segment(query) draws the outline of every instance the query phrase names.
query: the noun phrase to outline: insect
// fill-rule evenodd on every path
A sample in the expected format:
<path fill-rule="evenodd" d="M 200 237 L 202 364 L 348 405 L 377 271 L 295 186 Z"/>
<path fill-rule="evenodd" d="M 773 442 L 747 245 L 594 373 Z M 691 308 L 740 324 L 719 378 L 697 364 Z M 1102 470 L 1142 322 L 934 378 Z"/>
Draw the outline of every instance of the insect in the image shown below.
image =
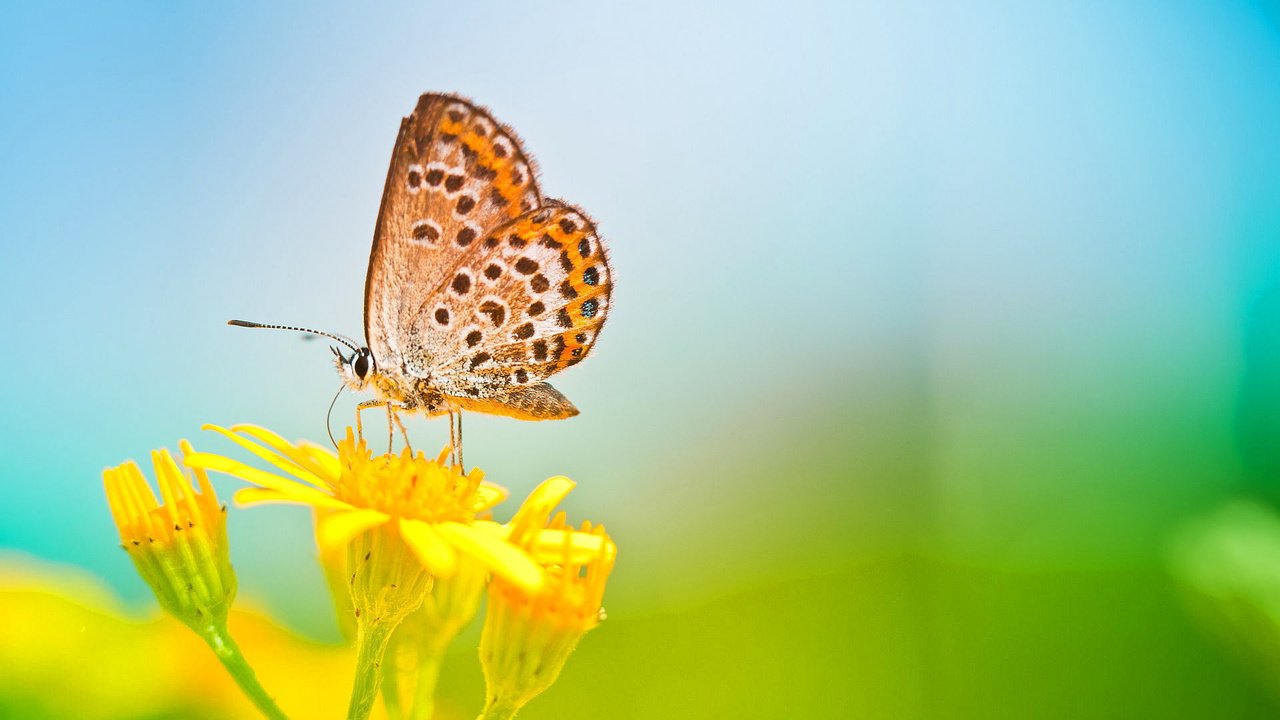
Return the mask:
<path fill-rule="evenodd" d="M 545 379 L 589 356 L 609 312 L 612 278 L 605 245 L 588 215 L 570 204 L 541 196 L 532 161 L 511 129 L 495 120 L 486 110 L 457 95 L 422 94 L 412 114 L 403 119 L 393 151 L 372 245 L 364 292 L 365 346 L 333 333 L 233 320 L 232 325 L 297 330 L 330 337 L 348 346 L 349 355 L 333 347 L 344 387 L 354 391 L 373 390 L 375 397 L 359 404 L 357 420 L 361 409 L 384 406 L 403 432 L 397 412 L 448 415 L 456 462 L 461 463 L 461 412 L 470 411 L 530 420 L 563 419 L 579 414 L 577 408 Z"/>

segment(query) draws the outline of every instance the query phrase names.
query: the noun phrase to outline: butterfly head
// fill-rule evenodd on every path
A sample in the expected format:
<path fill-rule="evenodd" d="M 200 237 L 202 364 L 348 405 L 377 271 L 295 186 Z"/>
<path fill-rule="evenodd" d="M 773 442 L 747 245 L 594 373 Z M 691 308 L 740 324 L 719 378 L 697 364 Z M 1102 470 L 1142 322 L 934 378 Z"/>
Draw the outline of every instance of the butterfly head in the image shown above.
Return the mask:
<path fill-rule="evenodd" d="M 363 390 L 377 372 L 376 360 L 369 349 L 365 347 L 356 348 L 350 355 L 345 355 L 336 347 L 330 348 L 335 356 L 335 363 L 347 387 L 354 391 Z"/>

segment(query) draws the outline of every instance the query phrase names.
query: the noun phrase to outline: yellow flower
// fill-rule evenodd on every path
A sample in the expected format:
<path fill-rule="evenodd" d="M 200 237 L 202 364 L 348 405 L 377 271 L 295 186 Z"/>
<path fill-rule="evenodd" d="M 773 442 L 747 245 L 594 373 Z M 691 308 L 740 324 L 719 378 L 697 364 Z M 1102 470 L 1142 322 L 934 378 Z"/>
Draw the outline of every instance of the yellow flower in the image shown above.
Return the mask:
<path fill-rule="evenodd" d="M 534 593 L 542 585 L 544 572 L 528 555 L 505 541 L 503 528 L 495 522 L 476 518 L 505 498 L 506 490 L 485 481 L 478 468 L 464 475 L 458 467 L 444 464 L 448 449 L 431 461 L 421 453 L 373 456 L 364 440 L 356 441 L 350 428 L 337 453 L 309 443 L 292 444 L 267 429 L 243 424 L 229 429 L 208 425 L 285 473 L 273 474 L 218 455 L 196 452 L 185 459 L 190 467 L 224 472 L 256 485 L 236 492 L 237 504 L 296 503 L 327 511 L 318 515 L 317 538 L 322 553 L 345 546 L 365 532 L 379 527 L 401 538 L 421 564 L 435 577 L 452 577 L 456 572 L 461 554 L 467 556 L 509 582 Z"/>
<path fill-rule="evenodd" d="M 185 459 L 191 467 L 224 472 L 254 484 L 236 493 L 238 504 L 289 503 L 308 505 L 316 510 L 316 535 L 322 558 L 332 564 L 335 549 L 345 548 L 344 576 L 350 591 L 358 651 L 356 673 L 348 718 L 368 718 L 381 684 L 381 666 L 391 635 L 407 615 L 421 606 L 436 578 L 449 579 L 458 575 L 459 567 L 474 565 L 529 593 L 540 591 L 546 573 L 525 551 L 506 541 L 506 528 L 481 516 L 506 496 L 503 489 L 485 481 L 479 469 L 464 474 L 458 466 L 444 464 L 449 448 L 433 461 L 410 451 L 374 456 L 362 438 L 357 442 L 350 427 L 336 454 L 310 443 L 293 444 L 264 428 L 242 425 L 227 429 L 207 425 L 286 474 L 269 473 L 219 455 L 195 453 Z"/>
<path fill-rule="evenodd" d="M 141 576 L 151 587 L 162 607 L 200 635 L 248 698 L 268 718 L 283 720 L 284 714 L 264 688 L 227 629 L 227 619 L 238 585 L 229 557 L 224 506 L 220 504 L 204 470 L 193 470 L 199 490 L 183 475 L 166 449 L 151 453 L 163 502 L 159 503 L 136 464 L 131 461 L 104 471 L 104 482 L 109 505 L 123 544 Z M 184 439 L 179 443 L 185 460 L 197 455 Z"/>
<path fill-rule="evenodd" d="M 526 550 L 542 564 L 548 576 L 542 590 L 532 592 L 497 577 L 490 583 L 487 615 L 481 641 L 480 654 L 488 689 L 486 708 L 481 717 L 492 720 L 510 718 L 534 697 L 547 689 L 556 679 L 581 637 L 603 619 L 602 597 L 618 549 L 602 527 L 585 521 L 579 531 L 568 526 L 563 512 L 550 519 L 552 511 L 575 484 L 563 477 L 552 477 L 534 490 L 509 525 L 509 542 Z"/>
<path fill-rule="evenodd" d="M 195 470 L 198 492 L 181 472 L 167 450 L 157 450 L 151 454 L 163 503 L 158 502 L 137 464 L 131 461 L 103 472 L 109 506 L 123 544 L 139 573 L 152 589 L 163 608 L 198 631 L 225 619 L 236 593 L 237 581 L 229 559 L 225 511 L 203 471 Z M 185 457 L 194 452 L 184 439 L 179 445 Z"/>

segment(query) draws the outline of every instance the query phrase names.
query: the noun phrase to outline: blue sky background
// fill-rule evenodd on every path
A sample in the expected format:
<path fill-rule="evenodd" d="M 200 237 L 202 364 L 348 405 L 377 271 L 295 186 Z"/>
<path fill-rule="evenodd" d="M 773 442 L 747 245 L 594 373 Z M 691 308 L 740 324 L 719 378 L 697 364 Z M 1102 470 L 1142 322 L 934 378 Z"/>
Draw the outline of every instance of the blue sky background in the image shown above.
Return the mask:
<path fill-rule="evenodd" d="M 884 3 L 600 4 L 408 3 L 367 14 L 350 3 L 84 6 L 9 3 L 0 12 L 0 293 L 9 341 L 0 479 L 0 547 L 88 569 L 134 602 L 147 596 L 116 544 L 101 490 L 100 469 L 187 436 L 200 447 L 231 451 L 198 425 L 248 421 L 319 442 L 336 377 L 323 344 L 224 327 L 228 317 L 305 324 L 358 336 L 369 243 L 397 124 L 424 90 L 461 91 L 516 128 L 541 164 L 544 193 L 580 204 L 598 220 L 616 265 L 617 301 L 594 357 L 556 382 L 584 413 L 560 424 L 468 417 L 466 457 L 519 496 L 551 473 L 580 480 L 569 511 L 608 522 L 625 544 L 610 615 L 688 607 L 752 585 L 826 573 L 880 552 L 907 549 L 997 567 L 1121 566 L 1156 554 L 1168 525 L 1233 491 L 1262 460 L 1242 451 L 1241 412 L 1267 415 L 1241 398 L 1274 388 L 1280 261 L 1280 35 L 1275 5 L 1239 2 L 1111 3 Z M 246 596 L 315 633 L 329 613 L 312 564 L 306 512 L 266 509 L 233 514 L 234 555 Z M 410 427 L 420 447 L 444 443 L 446 426 L 417 419 Z M 335 415 L 347 419 L 357 399 L 345 397 Z"/>

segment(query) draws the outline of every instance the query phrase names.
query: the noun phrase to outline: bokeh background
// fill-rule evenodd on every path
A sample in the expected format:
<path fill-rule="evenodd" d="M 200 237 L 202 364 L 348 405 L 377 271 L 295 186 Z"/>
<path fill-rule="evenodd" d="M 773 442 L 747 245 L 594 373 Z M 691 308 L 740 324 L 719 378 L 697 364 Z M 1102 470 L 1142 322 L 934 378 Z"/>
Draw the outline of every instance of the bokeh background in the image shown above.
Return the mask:
<path fill-rule="evenodd" d="M 101 468 L 185 437 L 211 449 L 231 450 L 199 425 L 252 421 L 291 437 L 323 440 L 325 408 L 338 383 L 323 343 L 223 326 L 233 316 L 359 334 L 368 247 L 397 125 L 423 90 L 461 91 L 516 128 L 541 164 L 543 191 L 586 207 L 610 243 L 616 275 L 615 307 L 594 356 L 555 383 L 584 410 L 576 420 L 541 424 L 468 416 L 466 457 L 519 497 L 551 473 L 579 480 L 568 511 L 608 523 L 623 549 L 607 598 L 609 621 L 587 638 L 557 685 L 521 717 L 961 718 L 1264 717 L 1280 711 L 1267 679 L 1279 666 L 1249 660 L 1189 608 L 1169 556 L 1182 528 L 1233 498 L 1280 500 L 1280 6 L 1228 2 L 594 3 L 412 3 L 366 11 L 355 3 L 94 4 L 6 3 L 0 11 L 0 284 L 8 379 L 0 422 L 0 543 L 11 580 L 0 654 L 0 716 L 65 717 L 89 684 L 83 613 L 128 635 L 155 618 L 154 602 L 117 545 L 101 488 Z M 233 510 L 230 522 L 243 602 L 321 650 L 339 639 L 301 508 Z M 198 689 L 144 711 L 135 694 L 174 659 L 138 650 L 104 656 L 98 712 L 107 717 L 221 716 Z M 483 692 L 473 652 L 462 646 L 443 679 L 444 711 L 471 718 Z M 71 622 L 65 654 L 32 660 L 41 621 Z M 444 444 L 447 425 L 415 418 L 409 428 L 419 446 Z M 345 395 L 334 414 L 345 423 L 358 399 Z"/>

